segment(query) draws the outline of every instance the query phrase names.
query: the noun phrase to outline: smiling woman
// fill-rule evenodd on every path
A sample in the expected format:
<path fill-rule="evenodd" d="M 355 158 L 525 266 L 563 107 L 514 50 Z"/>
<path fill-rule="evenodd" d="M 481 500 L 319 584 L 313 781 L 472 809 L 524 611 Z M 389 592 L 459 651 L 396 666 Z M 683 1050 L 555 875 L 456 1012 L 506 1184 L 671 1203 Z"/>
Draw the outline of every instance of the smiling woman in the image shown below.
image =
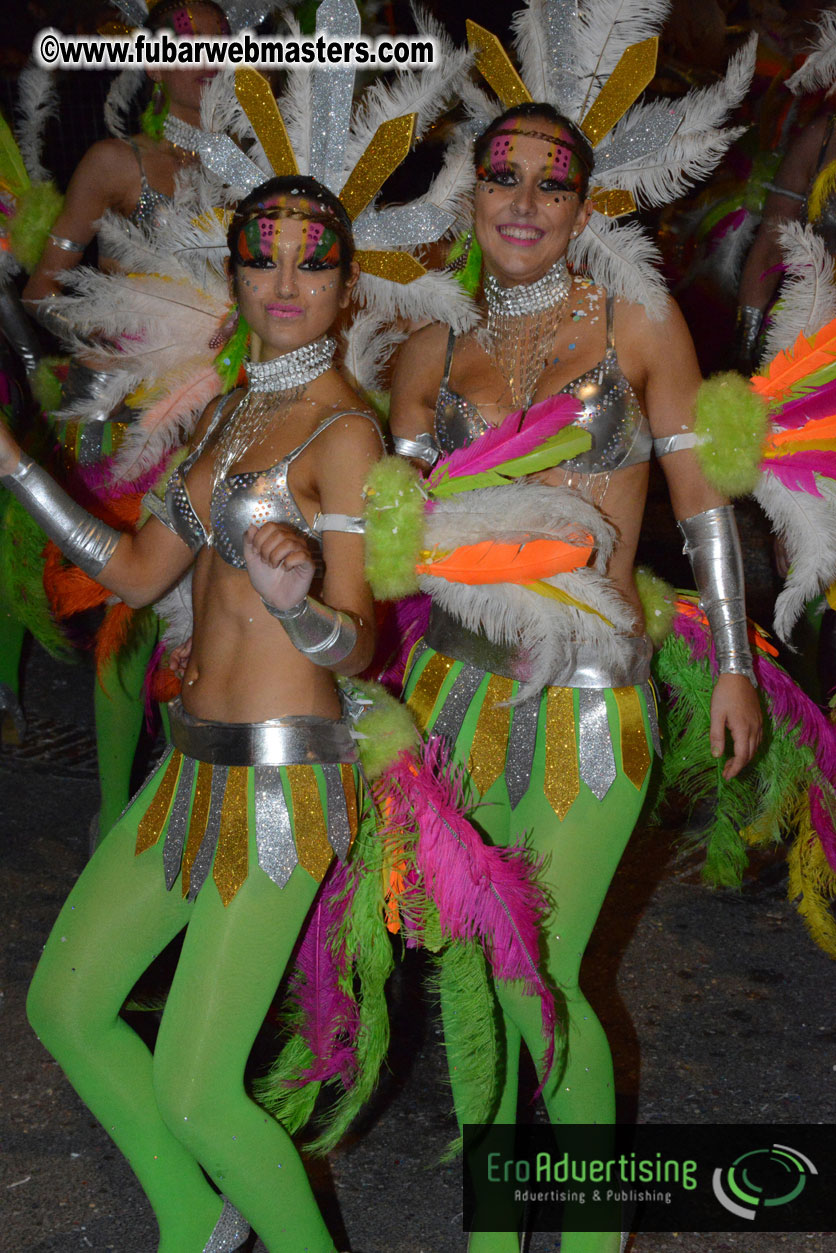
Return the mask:
<path fill-rule="evenodd" d="M 0 467 L 6 485 L 31 509 L 74 561 L 131 604 L 148 604 L 193 564 L 194 638 L 181 701 L 170 704 L 173 749 L 105 840 L 74 888 L 46 947 L 28 998 L 29 1019 L 81 1095 L 131 1162 L 158 1216 L 163 1253 L 237 1249 L 253 1223 L 269 1249 L 302 1248 L 332 1253 L 333 1246 L 290 1138 L 244 1091 L 246 1059 L 332 857 L 346 858 L 357 826 L 356 748 L 343 716 L 333 670 L 352 675 L 368 665 L 374 645 L 374 620 L 357 525 L 364 481 L 382 449 L 376 422 L 333 366 L 334 342 L 327 335 L 356 281 L 350 225 L 331 193 L 311 179 L 274 179 L 244 200 L 230 226 L 230 276 L 251 337 L 246 387 L 211 402 L 162 501 L 149 495 L 150 518 L 137 534 L 117 534 L 76 507 L 0 430 Z M 153 1057 L 118 1014 L 126 994 L 153 956 L 185 927 L 186 935 Z M 201 1167 L 234 1204 L 223 1204 Z"/>

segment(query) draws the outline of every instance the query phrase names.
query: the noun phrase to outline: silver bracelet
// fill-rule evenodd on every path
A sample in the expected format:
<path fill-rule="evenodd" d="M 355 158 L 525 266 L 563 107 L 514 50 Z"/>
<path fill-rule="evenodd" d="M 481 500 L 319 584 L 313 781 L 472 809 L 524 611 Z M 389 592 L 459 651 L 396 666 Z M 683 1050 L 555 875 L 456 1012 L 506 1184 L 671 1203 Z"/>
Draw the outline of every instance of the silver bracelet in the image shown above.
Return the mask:
<path fill-rule="evenodd" d="M 739 348 L 746 357 L 755 360 L 757 340 L 763 321 L 764 314 L 762 310 L 754 306 L 743 305 L 738 307 L 736 321 Z"/>
<path fill-rule="evenodd" d="M 344 660 L 354 649 L 357 638 L 357 627 L 353 619 L 347 613 L 322 604 L 307 595 L 296 605 L 287 610 L 278 609 L 262 598 L 262 602 L 269 613 L 280 621 L 293 645 L 315 664 L 330 667 Z"/>
<path fill-rule="evenodd" d="M 87 246 L 65 237 L 58 236 L 50 232 L 48 238 L 51 243 L 63 251 L 74 253 L 83 253 Z"/>
<path fill-rule="evenodd" d="M 10 283 L 3 283 L 0 287 L 0 329 L 11 347 L 21 360 L 27 375 L 33 375 L 42 356 L 43 352 L 31 322 L 21 302 L 16 289 Z"/>
<path fill-rule="evenodd" d="M 115 552 L 121 533 L 90 514 L 64 491 L 46 471 L 22 453 L 17 468 L 10 474 L 0 477 L 0 481 L 20 502 L 49 538 L 54 541 L 67 558 L 87 574 L 95 578 L 109 562 Z"/>
<path fill-rule="evenodd" d="M 678 525 L 685 541 L 684 552 L 689 558 L 700 597 L 700 604 L 709 620 L 719 673 L 735 673 L 744 675 L 757 687 L 748 637 L 744 587 L 743 558 L 732 505 L 711 509 L 683 520 Z"/>
<path fill-rule="evenodd" d="M 428 432 L 422 432 L 414 440 L 402 437 L 394 437 L 393 443 L 395 454 L 406 459 L 420 461 L 431 468 L 441 456 L 441 452 L 433 435 Z"/>

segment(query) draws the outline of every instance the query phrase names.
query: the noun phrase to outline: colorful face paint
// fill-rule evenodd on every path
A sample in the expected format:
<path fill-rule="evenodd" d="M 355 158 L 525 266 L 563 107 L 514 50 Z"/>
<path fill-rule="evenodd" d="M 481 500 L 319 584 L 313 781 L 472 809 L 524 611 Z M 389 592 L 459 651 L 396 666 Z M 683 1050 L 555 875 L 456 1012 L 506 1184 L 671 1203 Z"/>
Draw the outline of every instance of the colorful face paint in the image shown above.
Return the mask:
<path fill-rule="evenodd" d="M 557 184 L 563 189 L 583 197 L 589 171 L 576 149 L 576 140 L 570 131 L 555 125 L 550 132 L 532 129 L 529 119 L 518 119 L 508 123 L 498 132 L 493 135 L 483 149 L 476 167 L 477 178 L 481 181 L 501 181 L 503 177 L 513 173 L 515 144 L 518 138 L 522 136 L 539 140 L 545 145 L 543 180 Z"/>
<path fill-rule="evenodd" d="M 204 30 L 198 30 L 196 25 L 205 23 L 197 23 L 192 9 L 203 9 L 207 8 L 199 4 L 193 6 L 183 5 L 168 9 L 165 5 L 155 6 L 148 15 L 153 18 L 157 11 L 164 11 L 165 15 L 164 25 L 168 26 L 179 36 L 183 36 L 210 33 Z M 217 14 L 218 33 L 226 35 L 231 33 L 227 19 L 219 10 Z M 214 14 L 215 11 L 213 7 L 210 11 Z"/>
<path fill-rule="evenodd" d="M 234 258 L 237 263 L 246 266 L 265 268 L 276 265 L 282 222 L 281 210 L 271 206 L 264 215 L 250 219 L 241 228 L 234 249 Z M 333 269 L 340 266 L 340 240 L 337 234 L 323 223 L 302 219 L 303 230 L 297 263 L 299 267 L 311 270 Z"/>

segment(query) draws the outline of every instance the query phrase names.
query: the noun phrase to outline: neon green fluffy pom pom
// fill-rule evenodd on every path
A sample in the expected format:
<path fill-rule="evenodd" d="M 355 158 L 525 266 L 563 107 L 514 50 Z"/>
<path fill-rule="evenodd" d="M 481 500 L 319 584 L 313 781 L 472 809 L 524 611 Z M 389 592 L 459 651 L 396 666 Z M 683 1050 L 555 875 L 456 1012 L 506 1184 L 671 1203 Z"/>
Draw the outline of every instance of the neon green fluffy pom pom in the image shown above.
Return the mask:
<path fill-rule="evenodd" d="M 646 631 L 655 648 L 659 648 L 671 629 L 676 610 L 675 605 L 676 593 L 673 587 L 646 567 L 638 567 L 634 573 L 634 578 L 644 614 Z"/>
<path fill-rule="evenodd" d="M 55 367 L 66 364 L 66 358 L 52 356 L 41 359 L 38 363 L 31 381 L 31 391 L 39 407 L 46 413 L 52 413 L 60 407 L 62 395 L 62 385 L 55 373 Z"/>
<path fill-rule="evenodd" d="M 352 687 L 358 688 L 364 697 L 374 702 L 357 721 L 358 742 L 357 746 L 362 766 L 367 778 L 372 782 L 381 775 L 402 751 L 417 747 L 420 738 L 411 713 L 403 703 L 392 696 L 379 684 L 352 680 Z"/>
<path fill-rule="evenodd" d="M 424 500 L 419 472 L 406 461 L 397 457 L 385 457 L 373 467 L 366 486 L 366 575 L 375 597 L 382 600 L 398 599 L 419 589 L 415 568 L 423 546 L 424 526 Z"/>
<path fill-rule="evenodd" d="M 719 491 L 732 498 L 748 494 L 757 484 L 763 444 L 767 430 L 768 405 L 765 400 L 756 394 L 743 376 L 734 372 L 726 372 L 713 376 L 702 384 L 697 395 L 695 430 L 699 438 L 696 451 L 700 466 L 707 481 Z"/>
<path fill-rule="evenodd" d="M 19 198 L 16 211 L 9 232 L 11 250 L 15 258 L 29 274 L 35 269 L 45 247 L 48 235 L 63 206 L 64 198 L 52 182 L 40 182 L 32 185 Z"/>

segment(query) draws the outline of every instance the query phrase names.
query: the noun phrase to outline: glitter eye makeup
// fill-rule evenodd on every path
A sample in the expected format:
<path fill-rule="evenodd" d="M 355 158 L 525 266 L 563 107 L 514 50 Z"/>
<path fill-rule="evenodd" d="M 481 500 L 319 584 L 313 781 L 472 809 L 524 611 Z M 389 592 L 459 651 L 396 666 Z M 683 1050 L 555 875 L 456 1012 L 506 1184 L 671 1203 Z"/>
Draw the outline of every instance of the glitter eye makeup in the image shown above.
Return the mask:
<path fill-rule="evenodd" d="M 305 234 L 300 253 L 299 265 L 303 268 L 311 270 L 321 270 L 337 268 L 340 263 L 340 242 L 337 234 L 320 222 L 304 222 Z"/>
<path fill-rule="evenodd" d="M 476 166 L 476 177 L 479 182 L 497 182 L 502 184 L 515 177 L 513 162 L 517 137 L 523 136 L 540 140 L 548 145 L 546 161 L 540 181 L 560 184 L 557 188 L 548 189 L 582 197 L 586 172 L 585 165 L 576 151 L 571 133 L 556 127 L 553 135 L 531 130 L 522 120 L 517 124 L 513 124 L 492 137 Z"/>

